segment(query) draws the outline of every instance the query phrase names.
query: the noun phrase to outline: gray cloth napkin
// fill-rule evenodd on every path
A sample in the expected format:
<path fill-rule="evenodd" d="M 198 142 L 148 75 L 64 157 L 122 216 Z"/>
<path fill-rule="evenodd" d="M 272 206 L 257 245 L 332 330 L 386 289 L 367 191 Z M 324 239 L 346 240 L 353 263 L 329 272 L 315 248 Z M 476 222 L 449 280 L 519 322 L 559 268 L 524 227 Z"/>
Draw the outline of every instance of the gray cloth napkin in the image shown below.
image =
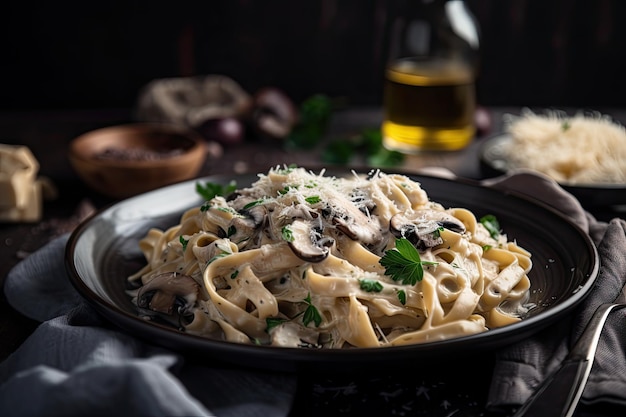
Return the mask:
<path fill-rule="evenodd" d="M 243 416 L 276 417 L 289 415 L 296 387 L 296 376 L 286 374 L 210 367 L 201 363 L 189 363 L 181 356 L 170 351 L 146 344 L 129 335 L 110 328 L 90 306 L 85 303 L 67 279 L 63 261 L 68 234 L 58 238 L 31 255 L 11 270 L 6 279 L 4 288 L 7 300 L 19 312 L 42 323 L 17 351 L 0 364 L 0 416 L 166 416 Z"/>
<path fill-rule="evenodd" d="M 485 185 L 504 190 L 514 190 L 545 202 L 565 215 L 589 234 L 597 246 L 601 263 L 600 272 L 595 285 L 588 296 L 568 321 L 550 327 L 532 337 L 498 352 L 487 407 L 492 410 L 500 410 L 518 406 L 527 399 L 542 380 L 559 365 L 582 332 L 596 308 L 604 302 L 624 301 L 623 289 L 626 282 L 626 220 L 616 218 L 607 223 L 598 221 L 581 207 L 578 201 L 549 178 L 527 172 L 520 172 L 513 175 L 486 181 Z M 612 406 L 626 407 L 626 310 L 619 310 L 611 313 L 603 331 L 590 376 L 581 400 L 583 404 L 608 404 Z"/>

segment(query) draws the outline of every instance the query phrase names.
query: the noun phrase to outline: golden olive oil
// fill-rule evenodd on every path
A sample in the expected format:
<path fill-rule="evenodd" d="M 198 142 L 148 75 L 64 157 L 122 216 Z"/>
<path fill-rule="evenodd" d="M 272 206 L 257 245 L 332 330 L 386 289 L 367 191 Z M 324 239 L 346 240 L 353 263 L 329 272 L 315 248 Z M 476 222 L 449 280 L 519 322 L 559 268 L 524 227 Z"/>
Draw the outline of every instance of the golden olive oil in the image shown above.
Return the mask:
<path fill-rule="evenodd" d="M 443 60 L 420 60 L 413 57 L 395 62 L 387 68 L 384 93 L 384 118 L 382 126 L 383 141 L 386 148 L 408 153 L 413 153 L 429 150 L 457 150 L 469 145 L 475 133 L 474 117 L 475 105 L 475 91 L 473 74 L 469 67 L 461 63 Z"/>

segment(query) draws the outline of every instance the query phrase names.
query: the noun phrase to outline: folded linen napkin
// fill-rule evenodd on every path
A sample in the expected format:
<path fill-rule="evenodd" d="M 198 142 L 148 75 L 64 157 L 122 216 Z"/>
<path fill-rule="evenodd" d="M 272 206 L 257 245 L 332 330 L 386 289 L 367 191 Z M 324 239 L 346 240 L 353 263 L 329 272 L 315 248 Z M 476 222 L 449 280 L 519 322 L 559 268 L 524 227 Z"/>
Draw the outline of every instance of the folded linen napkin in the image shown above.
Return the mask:
<path fill-rule="evenodd" d="M 17 351 L 0 364 L 0 416 L 110 416 L 114 415 L 137 416 L 250 416 L 288 416 L 296 387 L 295 376 L 286 374 L 221 368 L 196 363 L 190 364 L 181 356 L 170 351 L 146 344 L 131 336 L 111 328 L 76 292 L 66 277 L 63 260 L 65 245 L 69 236 L 64 235 L 51 242 L 19 264 L 10 272 L 5 281 L 6 298 L 14 308 L 23 314 L 42 323 Z"/>
<path fill-rule="evenodd" d="M 516 174 L 486 181 L 485 185 L 504 190 L 514 190 L 544 202 L 561 212 L 590 235 L 598 249 L 601 267 L 596 283 L 588 296 L 572 315 L 571 320 L 556 324 L 521 342 L 498 351 L 487 405 L 490 410 L 507 410 L 521 405 L 548 374 L 559 366 L 573 344 L 577 341 L 595 310 L 602 303 L 625 300 L 623 289 L 626 282 L 626 220 L 616 218 L 607 223 L 598 221 L 583 209 L 576 199 L 547 177 L 523 171 Z M 618 310 L 611 313 L 603 331 L 589 379 L 580 402 L 586 405 L 601 404 L 613 407 L 626 407 L 626 310 Z"/>
<path fill-rule="evenodd" d="M 188 363 L 181 355 L 139 341 L 108 326 L 75 291 L 65 276 L 63 254 L 68 235 L 50 243 L 15 267 L 5 279 L 5 296 L 16 310 L 42 323 L 30 338 L 12 355 L 0 365 L 0 415 L 51 416 L 113 415 L 122 410 L 124 415 L 288 416 L 295 394 L 296 376 L 217 368 Z M 597 306 L 618 297 L 626 280 L 626 261 L 623 256 L 626 246 L 626 222 L 618 218 L 608 223 L 599 222 L 585 212 L 575 199 L 546 177 L 523 172 L 484 182 L 487 186 L 526 193 L 558 209 L 587 231 L 598 245 L 603 267 L 597 285 L 570 322 L 552 326 L 533 337 L 498 352 L 487 407 L 492 410 L 507 410 L 522 403 L 547 373 L 559 364 Z M 585 403 L 608 402 L 626 405 L 626 338 L 619 324 L 621 312 L 614 312 L 607 323 L 588 385 L 583 397 Z M 369 401 L 364 395 L 358 401 Z"/>

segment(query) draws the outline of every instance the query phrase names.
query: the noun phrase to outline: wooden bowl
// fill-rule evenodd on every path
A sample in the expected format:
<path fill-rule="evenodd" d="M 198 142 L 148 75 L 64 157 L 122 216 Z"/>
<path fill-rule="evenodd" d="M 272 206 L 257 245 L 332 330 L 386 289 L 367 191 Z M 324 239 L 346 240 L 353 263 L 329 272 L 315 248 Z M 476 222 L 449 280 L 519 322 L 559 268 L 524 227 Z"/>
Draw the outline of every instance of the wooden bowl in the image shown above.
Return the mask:
<path fill-rule="evenodd" d="M 103 128 L 88 132 L 74 139 L 70 145 L 68 155 L 71 164 L 81 179 L 96 191 L 114 198 L 125 198 L 164 186 L 193 178 L 198 174 L 206 158 L 206 147 L 201 138 L 193 131 L 168 124 L 150 123 L 134 123 Z"/>

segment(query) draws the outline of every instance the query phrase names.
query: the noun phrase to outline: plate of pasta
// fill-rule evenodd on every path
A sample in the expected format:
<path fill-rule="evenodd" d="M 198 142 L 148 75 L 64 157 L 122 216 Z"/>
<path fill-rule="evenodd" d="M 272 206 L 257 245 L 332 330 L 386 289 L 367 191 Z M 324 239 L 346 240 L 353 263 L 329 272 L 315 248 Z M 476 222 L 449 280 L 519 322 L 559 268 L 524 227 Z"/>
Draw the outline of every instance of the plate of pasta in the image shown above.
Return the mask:
<path fill-rule="evenodd" d="M 488 139 L 483 143 L 479 152 L 482 165 L 488 173 L 500 174 L 522 169 L 534 170 L 550 177 L 588 206 L 609 206 L 626 204 L 626 131 L 622 125 L 599 113 L 579 113 L 572 115 L 557 111 L 547 111 L 543 114 L 538 114 L 526 109 L 521 115 L 509 115 L 505 120 L 505 131 Z"/>
<path fill-rule="evenodd" d="M 586 295 L 598 273 L 598 256 L 594 245 L 583 231 L 549 208 L 520 196 L 487 188 L 470 181 L 398 173 L 314 171 L 285 165 L 257 175 L 213 176 L 180 183 L 124 200 L 96 213 L 73 232 L 67 245 L 66 262 L 72 284 L 103 315 L 121 328 L 147 340 L 178 351 L 210 354 L 213 359 L 257 367 L 288 370 L 304 365 L 359 366 L 367 362 L 371 366 L 454 353 L 463 354 L 510 344 L 552 323 L 574 308 Z"/>

